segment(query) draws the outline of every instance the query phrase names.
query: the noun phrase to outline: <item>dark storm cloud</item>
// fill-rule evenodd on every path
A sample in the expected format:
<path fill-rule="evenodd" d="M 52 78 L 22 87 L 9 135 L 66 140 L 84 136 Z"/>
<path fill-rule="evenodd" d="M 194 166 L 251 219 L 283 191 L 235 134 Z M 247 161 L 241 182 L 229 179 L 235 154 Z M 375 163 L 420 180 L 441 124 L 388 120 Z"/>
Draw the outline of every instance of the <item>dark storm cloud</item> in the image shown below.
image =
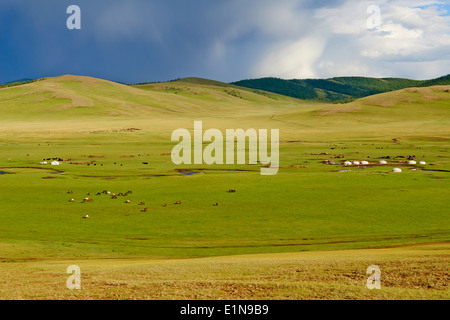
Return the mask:
<path fill-rule="evenodd" d="M 298 0 L 225 0 L 220 1 L 200 0 L 184 1 L 168 0 L 95 0 L 42 0 L 38 1 L 2 0 L 0 4 L 0 82 L 23 78 L 33 78 L 66 74 L 86 75 L 130 83 L 167 80 L 187 76 L 196 76 L 228 81 L 258 76 L 301 77 L 325 77 L 337 75 L 408 76 L 419 78 L 437 76 L 450 67 L 448 30 L 449 18 L 442 11 L 441 1 L 364 1 L 348 0 L 326 1 Z M 375 2 L 382 8 L 383 25 L 379 31 L 368 31 L 366 27 L 367 7 Z M 81 30 L 68 30 L 66 26 L 67 8 L 71 3 L 81 7 Z M 438 4 L 440 9 L 433 9 L 432 4 Z M 420 4 L 422 8 L 412 8 Z"/>

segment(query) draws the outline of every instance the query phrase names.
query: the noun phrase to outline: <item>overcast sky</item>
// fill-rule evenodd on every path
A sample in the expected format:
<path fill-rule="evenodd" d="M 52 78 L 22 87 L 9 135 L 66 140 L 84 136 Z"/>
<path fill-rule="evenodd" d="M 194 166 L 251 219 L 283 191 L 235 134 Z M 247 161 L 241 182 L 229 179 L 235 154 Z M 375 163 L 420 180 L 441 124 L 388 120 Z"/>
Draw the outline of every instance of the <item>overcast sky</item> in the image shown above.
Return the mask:
<path fill-rule="evenodd" d="M 402 77 L 417 79 L 429 79 L 450 73 L 450 1 L 387 0 L 371 1 L 349 0 L 158 0 L 38 0 L 0 0 L 0 83 L 23 78 L 37 78 L 69 74 L 84 75 L 128 83 L 171 80 L 180 77 L 196 76 L 227 82 L 243 79 L 271 76 L 283 78 L 325 78 L 341 76 Z M 81 30 L 69 30 L 65 24 L 70 15 L 65 12 L 71 4 L 81 7 Z M 380 10 L 380 20 L 372 9 L 375 4 Z"/>

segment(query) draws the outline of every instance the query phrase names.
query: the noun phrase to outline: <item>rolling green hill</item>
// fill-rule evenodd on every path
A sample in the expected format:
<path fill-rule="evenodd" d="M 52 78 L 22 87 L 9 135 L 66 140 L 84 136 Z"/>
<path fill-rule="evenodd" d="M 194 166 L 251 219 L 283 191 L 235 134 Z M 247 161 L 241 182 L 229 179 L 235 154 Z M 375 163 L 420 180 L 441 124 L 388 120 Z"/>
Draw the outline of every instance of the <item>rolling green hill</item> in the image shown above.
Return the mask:
<path fill-rule="evenodd" d="M 380 93 L 398 90 L 404 88 L 421 86 L 423 87 L 435 85 L 446 85 L 450 84 L 450 75 L 439 78 L 425 81 L 396 78 L 379 78 L 357 77 L 338 77 L 327 79 L 306 79 L 302 80 L 296 79 L 286 80 L 275 78 L 265 78 L 245 80 L 234 82 L 232 84 L 239 86 L 255 89 L 263 90 L 301 99 L 314 100 L 332 102 L 344 102 Z"/>
<path fill-rule="evenodd" d="M 165 85 L 166 90 L 170 88 L 169 84 L 172 84 L 172 88 L 176 87 L 175 93 L 182 93 L 178 85 L 184 84 L 185 88 L 197 85 L 220 88 L 231 88 L 234 90 L 225 90 L 229 94 L 240 98 L 240 94 L 235 90 L 244 90 L 275 99 L 280 98 L 270 93 L 305 100 L 327 102 L 348 102 L 360 98 L 380 93 L 393 91 L 411 87 L 425 87 L 439 85 L 450 85 L 450 75 L 446 75 L 435 79 L 427 80 L 415 80 L 399 78 L 380 78 L 358 77 L 336 77 L 328 79 L 294 79 L 286 80 L 272 77 L 242 80 L 230 83 L 225 83 L 218 81 L 207 79 L 192 77 L 177 79 L 165 82 L 153 82 L 132 84 L 128 86 L 142 89 L 157 88 L 161 89 L 161 84 Z M 13 87 L 40 81 L 46 80 L 46 77 L 41 79 L 24 79 L 10 82 L 0 85 L 0 88 Z M 112 83 L 127 86 L 125 83 L 101 80 L 105 83 Z M 85 79 L 89 77 L 79 77 L 79 79 Z"/>
<path fill-rule="evenodd" d="M 124 118 L 137 117 L 163 118 L 174 114 L 181 115 L 195 112 L 204 116 L 221 110 L 225 113 L 232 114 L 239 110 L 251 110 L 258 111 L 272 108 L 276 109 L 305 104 L 302 101 L 288 97 L 251 90 L 215 81 L 196 78 L 190 78 L 164 83 L 144 84 L 131 86 L 89 77 L 67 75 L 58 77 L 44 79 L 18 85 L 0 88 L 0 111 L 2 115 L 2 120 L 38 120 L 44 117 L 48 120 L 57 119 L 75 119 Z"/>

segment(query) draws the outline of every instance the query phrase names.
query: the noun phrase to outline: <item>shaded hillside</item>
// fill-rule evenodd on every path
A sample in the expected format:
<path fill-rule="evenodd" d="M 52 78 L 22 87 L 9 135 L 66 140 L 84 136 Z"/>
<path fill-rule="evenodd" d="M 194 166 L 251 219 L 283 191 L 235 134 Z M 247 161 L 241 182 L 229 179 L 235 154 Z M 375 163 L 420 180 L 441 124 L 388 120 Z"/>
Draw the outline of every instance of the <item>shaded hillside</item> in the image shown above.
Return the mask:
<path fill-rule="evenodd" d="M 297 79 L 285 80 L 277 78 L 265 78 L 245 80 L 234 82 L 231 84 L 244 87 L 272 92 L 300 99 L 314 100 L 332 102 L 344 102 L 376 94 L 412 87 L 439 85 L 450 84 L 450 75 L 439 78 L 425 81 L 421 80 L 414 80 L 398 78 L 378 78 L 356 77 L 338 77 L 327 79 Z"/>

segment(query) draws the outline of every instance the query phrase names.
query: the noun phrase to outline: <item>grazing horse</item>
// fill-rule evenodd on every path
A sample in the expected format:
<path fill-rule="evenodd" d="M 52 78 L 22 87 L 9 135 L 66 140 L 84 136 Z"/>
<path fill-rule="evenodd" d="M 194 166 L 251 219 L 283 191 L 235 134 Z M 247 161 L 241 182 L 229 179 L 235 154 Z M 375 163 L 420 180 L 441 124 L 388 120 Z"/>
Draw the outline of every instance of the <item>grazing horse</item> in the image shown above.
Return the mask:
<path fill-rule="evenodd" d="M 126 200 L 125 203 L 131 203 L 131 200 Z"/>
<path fill-rule="evenodd" d="M 139 205 L 145 205 L 145 202 L 140 202 Z"/>
<path fill-rule="evenodd" d="M 148 210 L 148 208 L 144 208 L 144 209 L 140 211 L 142 212 L 147 212 Z"/>
<path fill-rule="evenodd" d="M 173 204 L 181 204 L 181 201 L 178 201 Z"/>
<path fill-rule="evenodd" d="M 234 193 L 237 191 L 233 189 L 229 189 L 228 192 L 230 193 Z"/>
<path fill-rule="evenodd" d="M 113 194 L 112 199 L 117 199 L 117 197 L 118 196 L 114 195 Z"/>
<path fill-rule="evenodd" d="M 69 191 L 66 193 L 71 194 L 73 193 L 73 191 Z"/>
<path fill-rule="evenodd" d="M 73 198 L 68 201 L 70 202 L 75 202 L 75 198 L 74 200 Z"/>
<path fill-rule="evenodd" d="M 162 204 L 163 207 L 167 207 L 167 203 L 166 202 L 163 206 Z"/>

